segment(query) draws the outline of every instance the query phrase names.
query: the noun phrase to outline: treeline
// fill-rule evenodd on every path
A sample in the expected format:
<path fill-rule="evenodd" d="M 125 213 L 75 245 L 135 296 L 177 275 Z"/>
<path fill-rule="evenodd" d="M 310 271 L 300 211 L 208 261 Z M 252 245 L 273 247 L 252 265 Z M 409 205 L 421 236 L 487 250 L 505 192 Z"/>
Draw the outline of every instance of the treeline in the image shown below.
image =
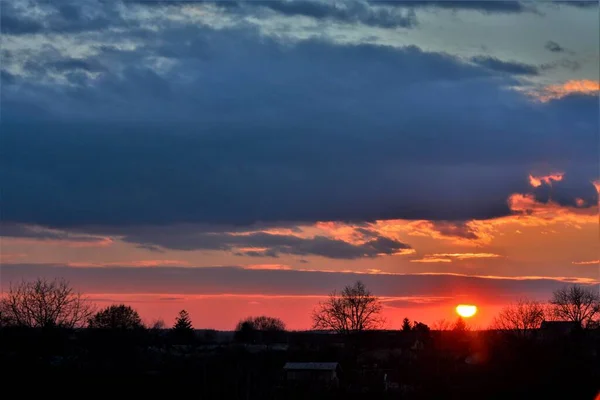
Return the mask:
<path fill-rule="evenodd" d="M 100 331 L 110 331 L 114 334 L 119 332 L 121 337 L 126 336 L 139 338 L 142 331 L 149 331 L 164 336 L 166 330 L 169 342 L 183 344 L 193 343 L 198 339 L 207 342 L 213 342 L 217 332 L 213 330 L 204 330 L 202 338 L 197 336 L 191 319 L 187 310 L 181 310 L 175 320 L 173 326 L 168 329 L 164 321 L 158 320 L 146 327 L 136 309 L 124 304 L 113 304 L 97 311 L 91 302 L 69 285 L 67 281 L 60 279 L 48 280 L 38 279 L 32 282 L 21 282 L 11 286 L 6 294 L 0 301 L 0 328 L 34 328 L 46 330 L 53 329 L 86 329 Z M 250 343 L 266 340 L 270 341 L 277 340 L 286 329 L 284 322 L 277 318 L 265 316 L 243 318 L 235 328 L 235 340 Z"/>
<path fill-rule="evenodd" d="M 121 330 L 136 330 L 151 328 L 157 330 L 165 328 L 165 322 L 159 319 L 146 328 L 138 313 L 132 307 L 122 304 L 111 305 L 98 311 L 91 302 L 62 279 L 47 280 L 38 279 L 32 282 L 22 282 L 12 285 L 0 301 L 0 327 L 52 328 L 83 328 Z M 522 299 L 503 308 L 495 318 L 490 328 L 523 335 L 540 327 L 544 320 L 569 321 L 582 328 L 591 329 L 600 327 L 600 294 L 596 288 L 579 285 L 572 285 L 556 290 L 548 303 L 544 303 Z M 312 313 L 313 329 L 345 334 L 381 329 L 387 325 L 381 314 L 383 306 L 379 298 L 372 294 L 361 281 L 343 288 L 341 292 L 332 292 L 326 301 L 320 303 Z M 243 318 L 236 326 L 236 338 L 241 341 L 254 341 L 257 332 L 276 337 L 277 332 L 286 331 L 285 323 L 281 319 L 265 316 Z M 174 336 L 181 339 L 192 338 L 194 330 L 190 315 L 181 309 L 171 329 Z M 454 323 L 437 323 L 436 330 L 465 330 L 469 327 L 461 317 Z M 405 319 L 402 324 L 402 331 L 418 330 L 427 331 L 430 327 L 420 322 Z"/>

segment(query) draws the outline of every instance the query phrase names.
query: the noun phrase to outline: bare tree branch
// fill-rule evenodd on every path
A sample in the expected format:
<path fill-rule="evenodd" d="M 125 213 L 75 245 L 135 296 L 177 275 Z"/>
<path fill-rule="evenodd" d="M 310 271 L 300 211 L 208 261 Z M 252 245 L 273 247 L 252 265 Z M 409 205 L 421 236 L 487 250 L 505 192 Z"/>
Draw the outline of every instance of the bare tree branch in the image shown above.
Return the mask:
<path fill-rule="evenodd" d="M 29 327 L 58 327 L 73 328 L 83 326 L 93 312 L 93 308 L 90 302 L 79 293 L 75 292 L 66 280 L 59 279 L 51 280 L 37 279 L 36 281 L 30 282 L 23 281 L 15 285 L 11 284 L 8 293 L 0 302 L 0 308 L 5 324 Z"/>
<path fill-rule="evenodd" d="M 331 293 L 327 301 L 320 303 L 313 313 L 312 317 L 314 329 L 332 330 L 344 334 L 366 330 L 378 329 L 383 326 L 384 321 L 380 314 L 382 310 L 382 305 L 378 298 L 372 295 L 371 293 L 362 282 L 358 281 L 354 285 L 344 287 L 340 295 L 335 291 Z"/>
<path fill-rule="evenodd" d="M 592 287 L 588 288 L 578 285 L 565 287 L 555 291 L 551 303 L 553 316 L 557 319 L 559 319 L 577 322 L 583 327 L 590 326 L 596 324 L 600 318 L 600 292 Z"/>
<path fill-rule="evenodd" d="M 530 334 L 533 330 L 539 328 L 546 317 L 547 311 L 545 305 L 541 303 L 524 299 L 519 299 L 516 303 L 505 306 L 494 319 L 491 326 L 492 329 L 496 329 L 511 333 L 519 337 L 525 337 Z"/>

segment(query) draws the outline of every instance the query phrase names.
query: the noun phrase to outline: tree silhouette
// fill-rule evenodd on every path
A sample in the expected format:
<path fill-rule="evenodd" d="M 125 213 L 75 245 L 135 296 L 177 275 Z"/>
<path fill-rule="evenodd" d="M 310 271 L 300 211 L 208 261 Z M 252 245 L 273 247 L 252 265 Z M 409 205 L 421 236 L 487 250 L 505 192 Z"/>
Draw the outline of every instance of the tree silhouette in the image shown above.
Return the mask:
<path fill-rule="evenodd" d="M 491 328 L 508 332 L 520 337 L 524 337 L 530 334 L 534 330 L 540 327 L 545 318 L 546 311 L 544 305 L 538 302 L 521 299 L 516 302 L 518 303 L 511 304 L 503 308 L 500 312 L 494 319 Z"/>
<path fill-rule="evenodd" d="M 578 323 L 583 327 L 595 325 L 600 317 L 600 295 L 596 289 L 588 288 L 578 285 L 574 285 L 569 287 L 564 287 L 555 291 L 551 300 L 552 314 L 557 319 L 572 321 Z"/>
<path fill-rule="evenodd" d="M 2 317 L 2 324 L 36 328 L 56 327 L 71 328 L 82 327 L 93 312 L 92 304 L 79 293 L 74 290 L 66 280 L 61 279 L 47 280 L 39 278 L 32 282 L 22 282 L 15 285 L 11 284 L 7 294 L 0 301 L 0 313 Z"/>
<path fill-rule="evenodd" d="M 193 330 L 192 324 L 189 315 L 186 310 L 181 310 L 179 313 L 174 326 L 173 329 L 177 331 L 186 331 Z"/>
<path fill-rule="evenodd" d="M 236 327 L 235 338 L 237 341 L 246 342 L 256 342 L 263 338 L 268 340 L 273 339 L 278 336 L 277 334 L 285 331 L 285 323 L 281 320 L 277 318 L 265 316 L 260 316 L 258 317 L 249 317 L 243 320 L 239 321 Z"/>
<path fill-rule="evenodd" d="M 367 330 L 377 329 L 383 326 L 384 321 L 380 314 L 382 309 L 382 305 L 378 298 L 371 294 L 371 293 L 361 281 L 357 281 L 356 283 L 345 287 L 340 294 L 334 291 L 326 302 L 320 303 L 313 313 L 312 317 L 314 329 L 319 329 L 332 330 L 339 333 L 345 334 Z"/>
<path fill-rule="evenodd" d="M 88 324 L 89 328 L 102 329 L 125 330 L 138 329 L 144 328 L 139 314 L 132 307 L 121 304 L 119 305 L 111 305 L 98 312 L 89 320 Z"/>
<path fill-rule="evenodd" d="M 462 317 L 459 317 L 455 323 L 452 330 L 458 332 L 464 332 L 468 330 L 468 327 L 466 323 Z"/>
<path fill-rule="evenodd" d="M 165 328 L 166 325 L 164 321 L 165 320 L 159 319 L 154 320 L 150 325 L 150 329 L 155 331 L 159 331 Z"/>
<path fill-rule="evenodd" d="M 178 341 L 187 343 L 194 339 L 195 333 L 188 312 L 185 310 L 181 310 L 176 318 L 175 326 L 173 326 L 172 333 L 174 338 Z"/>
<path fill-rule="evenodd" d="M 403 320 L 402 327 L 402 331 L 407 332 L 411 331 L 412 329 L 410 321 L 408 318 L 404 318 Z"/>
<path fill-rule="evenodd" d="M 423 334 L 429 334 L 430 330 L 429 326 L 425 324 L 420 322 L 414 321 L 413 327 L 412 330 L 418 333 Z"/>

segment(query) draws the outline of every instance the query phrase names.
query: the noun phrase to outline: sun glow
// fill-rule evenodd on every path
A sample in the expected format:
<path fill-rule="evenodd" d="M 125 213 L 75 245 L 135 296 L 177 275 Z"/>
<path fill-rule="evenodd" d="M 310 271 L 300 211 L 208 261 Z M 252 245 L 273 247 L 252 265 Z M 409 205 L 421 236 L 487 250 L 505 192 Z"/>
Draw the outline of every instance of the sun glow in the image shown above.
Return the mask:
<path fill-rule="evenodd" d="M 462 317 L 467 318 L 471 317 L 476 314 L 477 310 L 477 306 L 473 305 L 468 305 L 462 304 L 457 306 L 456 307 L 456 313 Z"/>

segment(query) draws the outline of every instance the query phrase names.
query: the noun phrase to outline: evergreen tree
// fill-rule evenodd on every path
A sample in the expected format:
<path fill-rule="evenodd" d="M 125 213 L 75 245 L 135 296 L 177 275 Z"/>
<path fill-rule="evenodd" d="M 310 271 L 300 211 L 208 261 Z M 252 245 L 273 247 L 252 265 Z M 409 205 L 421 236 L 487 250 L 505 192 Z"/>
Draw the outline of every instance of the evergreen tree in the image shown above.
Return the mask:
<path fill-rule="evenodd" d="M 193 329 L 190 317 L 186 310 L 181 310 L 179 313 L 177 319 L 176 317 L 176 322 L 173 329 L 177 331 L 193 331 Z"/>
<path fill-rule="evenodd" d="M 181 310 L 179 313 L 172 331 L 173 336 L 176 341 L 180 343 L 187 343 L 191 342 L 194 338 L 195 334 L 189 315 L 186 310 Z"/>
<path fill-rule="evenodd" d="M 466 323 L 462 317 L 459 317 L 456 322 L 453 328 L 454 331 L 460 332 L 464 332 L 468 330 L 468 327 Z"/>
<path fill-rule="evenodd" d="M 408 318 L 404 318 L 402 326 L 402 331 L 407 332 L 411 331 L 412 329 L 410 321 Z"/>

